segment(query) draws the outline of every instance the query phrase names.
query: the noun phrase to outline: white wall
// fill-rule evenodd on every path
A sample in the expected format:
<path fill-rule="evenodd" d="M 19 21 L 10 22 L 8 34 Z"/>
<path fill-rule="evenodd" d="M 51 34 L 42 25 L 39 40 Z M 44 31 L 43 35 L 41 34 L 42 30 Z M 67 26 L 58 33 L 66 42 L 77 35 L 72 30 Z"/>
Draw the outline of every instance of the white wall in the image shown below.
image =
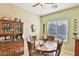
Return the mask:
<path fill-rule="evenodd" d="M 23 34 L 23 38 L 26 39 L 27 35 L 29 35 L 31 33 L 30 26 L 31 24 L 35 24 L 36 26 L 36 33 L 39 37 L 40 29 L 40 17 L 39 16 L 32 13 L 28 11 L 18 7 L 12 4 L 5 4 L 7 3 L 3 4 L 4 3 L 0 4 L 0 17 L 3 16 L 13 17 L 17 17 L 21 18 L 24 23 L 23 31 L 24 33 Z"/>

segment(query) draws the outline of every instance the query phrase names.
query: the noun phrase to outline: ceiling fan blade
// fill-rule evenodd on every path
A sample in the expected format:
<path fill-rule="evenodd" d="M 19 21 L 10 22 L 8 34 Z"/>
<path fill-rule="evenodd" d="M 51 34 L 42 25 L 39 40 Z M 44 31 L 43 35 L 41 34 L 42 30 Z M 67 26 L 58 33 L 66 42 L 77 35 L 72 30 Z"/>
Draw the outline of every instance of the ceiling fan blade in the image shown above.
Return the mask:
<path fill-rule="evenodd" d="M 44 5 L 41 3 L 37 3 L 35 4 L 31 7 L 35 7 L 39 5 L 42 7 Z M 43 3 L 46 4 L 55 4 L 53 3 Z"/>
<path fill-rule="evenodd" d="M 35 7 L 41 3 L 36 3 L 36 4 L 31 7 Z"/>
<path fill-rule="evenodd" d="M 54 3 L 44 3 L 47 4 L 56 4 Z"/>

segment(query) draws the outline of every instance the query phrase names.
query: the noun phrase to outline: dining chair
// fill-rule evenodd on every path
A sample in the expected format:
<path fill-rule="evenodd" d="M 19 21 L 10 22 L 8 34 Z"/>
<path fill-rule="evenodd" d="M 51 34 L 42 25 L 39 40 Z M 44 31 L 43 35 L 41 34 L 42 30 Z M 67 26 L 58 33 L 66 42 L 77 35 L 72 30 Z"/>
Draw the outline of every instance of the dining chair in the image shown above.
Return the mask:
<path fill-rule="evenodd" d="M 44 54 L 46 56 L 48 56 L 50 53 L 52 56 L 55 51 L 56 53 L 56 50 L 51 50 L 53 51 L 44 51 L 43 55 Z M 47 41 L 51 41 L 49 40 L 54 41 L 54 38 L 56 37 L 52 36 L 47 36 Z"/>
<path fill-rule="evenodd" d="M 35 45 L 32 43 L 28 41 L 27 42 L 29 55 L 30 56 L 34 55 L 35 51 L 34 52 L 35 48 Z"/>
<path fill-rule="evenodd" d="M 31 56 L 31 50 L 30 52 L 31 46 L 31 44 L 28 40 L 27 42 L 28 48 L 29 56 Z"/>
<path fill-rule="evenodd" d="M 57 49 L 55 50 L 45 52 L 48 53 L 44 55 L 49 56 L 50 56 L 49 53 L 52 53 L 52 56 L 60 56 L 60 54 L 63 42 L 63 38 L 62 41 L 57 41 Z"/>
<path fill-rule="evenodd" d="M 47 36 L 47 40 L 50 39 L 52 39 L 54 42 L 55 37 L 53 36 Z"/>
<path fill-rule="evenodd" d="M 63 42 L 63 38 L 62 41 L 57 41 L 57 47 L 55 56 L 60 56 L 60 54 Z"/>

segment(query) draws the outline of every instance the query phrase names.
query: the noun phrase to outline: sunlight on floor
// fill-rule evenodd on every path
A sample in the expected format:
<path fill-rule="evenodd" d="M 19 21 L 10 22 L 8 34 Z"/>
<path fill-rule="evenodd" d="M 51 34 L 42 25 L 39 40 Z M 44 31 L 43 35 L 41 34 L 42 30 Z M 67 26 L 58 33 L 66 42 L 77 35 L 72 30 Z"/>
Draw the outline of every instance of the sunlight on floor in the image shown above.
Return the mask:
<path fill-rule="evenodd" d="M 59 55 L 64 56 L 74 56 L 74 54 L 68 51 L 62 49 L 61 54 Z"/>

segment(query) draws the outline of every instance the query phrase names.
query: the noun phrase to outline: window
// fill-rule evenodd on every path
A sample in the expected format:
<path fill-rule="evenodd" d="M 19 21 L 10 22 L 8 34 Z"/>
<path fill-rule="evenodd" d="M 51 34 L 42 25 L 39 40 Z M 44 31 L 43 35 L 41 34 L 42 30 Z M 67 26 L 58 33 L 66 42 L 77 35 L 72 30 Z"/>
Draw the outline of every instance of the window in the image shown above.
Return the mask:
<path fill-rule="evenodd" d="M 47 33 L 48 31 L 47 35 L 55 36 L 56 39 L 60 39 L 60 41 L 63 37 L 64 41 L 67 41 L 68 37 L 68 23 L 67 19 L 62 19 L 60 20 L 52 21 L 48 21 L 47 28 Z"/>

